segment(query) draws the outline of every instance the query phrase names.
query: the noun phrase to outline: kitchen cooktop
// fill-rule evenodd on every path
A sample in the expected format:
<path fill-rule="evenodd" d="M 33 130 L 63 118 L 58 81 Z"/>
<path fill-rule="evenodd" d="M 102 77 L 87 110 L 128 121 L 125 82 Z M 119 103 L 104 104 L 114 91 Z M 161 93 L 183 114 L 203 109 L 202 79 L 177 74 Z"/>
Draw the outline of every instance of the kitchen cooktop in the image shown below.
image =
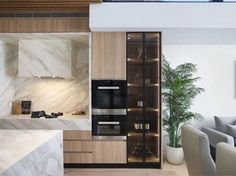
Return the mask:
<path fill-rule="evenodd" d="M 54 118 L 58 118 L 58 116 L 63 116 L 63 113 L 61 112 L 56 112 L 58 113 L 53 112 L 50 114 L 46 114 L 46 112 L 44 111 L 32 111 L 31 114 L 31 118 L 39 118 L 44 117 L 48 119 Z"/>

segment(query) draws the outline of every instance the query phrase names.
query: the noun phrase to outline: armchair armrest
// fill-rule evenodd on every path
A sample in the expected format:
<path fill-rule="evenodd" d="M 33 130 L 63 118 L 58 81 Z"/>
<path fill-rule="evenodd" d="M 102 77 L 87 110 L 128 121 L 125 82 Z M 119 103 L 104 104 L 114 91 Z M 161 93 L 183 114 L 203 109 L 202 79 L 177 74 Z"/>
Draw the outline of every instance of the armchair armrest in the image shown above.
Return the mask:
<path fill-rule="evenodd" d="M 217 143 L 222 142 L 228 143 L 230 145 L 234 146 L 234 138 L 231 136 L 225 133 L 223 133 L 214 129 L 205 127 L 204 126 L 201 130 L 208 135 L 210 145 L 213 147 L 216 147 Z"/>
<path fill-rule="evenodd" d="M 216 147 L 216 168 L 217 176 L 235 176 L 236 174 L 236 169 L 235 165 L 236 161 L 236 148 L 229 145 L 225 143 L 218 143 Z"/>

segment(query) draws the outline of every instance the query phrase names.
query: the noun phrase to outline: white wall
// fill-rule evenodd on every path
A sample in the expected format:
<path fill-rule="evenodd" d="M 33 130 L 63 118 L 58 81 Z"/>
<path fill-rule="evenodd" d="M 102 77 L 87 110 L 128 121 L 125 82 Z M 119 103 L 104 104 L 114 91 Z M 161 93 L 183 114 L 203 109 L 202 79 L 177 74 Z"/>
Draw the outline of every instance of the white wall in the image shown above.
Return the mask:
<path fill-rule="evenodd" d="M 225 116 L 236 116 L 236 110 L 235 87 L 235 71 L 236 49 L 236 45 L 163 45 L 163 53 L 173 66 L 187 62 L 197 64 L 198 71 L 197 76 L 203 77 L 198 83 L 199 86 L 205 88 L 205 92 L 198 96 L 194 102 L 192 110 L 200 113 L 207 118 L 211 118 L 212 119 L 214 115 Z"/>
<path fill-rule="evenodd" d="M 236 28 L 236 23 L 233 21 L 236 17 L 235 8 L 236 10 L 236 3 L 104 3 L 100 4 L 94 4 L 90 5 L 90 23 L 89 25 L 92 31 L 156 31 L 158 30 L 163 31 L 164 29 L 187 28 L 216 28 L 225 29 Z"/>

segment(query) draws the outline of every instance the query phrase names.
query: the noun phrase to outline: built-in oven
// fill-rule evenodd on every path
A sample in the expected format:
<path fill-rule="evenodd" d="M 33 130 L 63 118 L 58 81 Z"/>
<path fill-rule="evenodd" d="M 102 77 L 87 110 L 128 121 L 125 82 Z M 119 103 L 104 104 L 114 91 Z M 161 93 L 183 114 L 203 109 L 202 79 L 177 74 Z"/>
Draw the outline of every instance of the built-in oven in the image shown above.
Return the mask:
<path fill-rule="evenodd" d="M 126 140 L 126 109 L 93 109 L 92 114 L 92 131 L 93 139 L 106 140 Z"/>
<path fill-rule="evenodd" d="M 93 80 L 92 83 L 92 108 L 95 109 L 125 109 L 126 107 L 127 87 L 127 82 L 124 80 Z"/>

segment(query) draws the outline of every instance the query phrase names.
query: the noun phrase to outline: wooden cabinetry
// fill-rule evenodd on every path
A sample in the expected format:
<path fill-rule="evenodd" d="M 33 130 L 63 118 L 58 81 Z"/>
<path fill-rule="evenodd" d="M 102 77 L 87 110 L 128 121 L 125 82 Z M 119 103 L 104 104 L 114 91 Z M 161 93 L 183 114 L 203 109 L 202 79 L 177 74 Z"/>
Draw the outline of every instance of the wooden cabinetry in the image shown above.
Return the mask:
<path fill-rule="evenodd" d="M 126 45 L 125 36 L 126 34 L 122 32 L 95 32 L 93 33 L 92 34 L 92 79 L 115 79 L 126 80 Z"/>
<path fill-rule="evenodd" d="M 82 131 L 72 130 L 68 130 L 70 131 L 65 131 L 63 132 L 63 136 L 64 140 L 91 140 L 91 131 Z"/>
<path fill-rule="evenodd" d="M 92 153 L 64 153 L 64 163 L 68 163 L 73 164 L 82 163 L 86 164 L 85 163 L 89 164 L 87 163 L 92 163 Z"/>
<path fill-rule="evenodd" d="M 70 130 L 72 131 L 65 131 L 63 132 L 64 142 L 63 149 L 64 147 L 64 163 L 68 163 L 72 164 L 77 163 L 92 163 L 92 150 L 91 131 L 74 131 Z"/>
<path fill-rule="evenodd" d="M 126 159 L 127 154 L 126 149 L 126 141 L 93 141 L 91 138 L 91 131 L 64 131 L 63 135 L 64 137 L 64 163 L 67 164 L 77 164 L 81 163 L 85 164 L 108 163 L 106 164 L 113 163 L 118 163 L 116 164 L 123 163 L 127 163 L 127 157 Z"/>
<path fill-rule="evenodd" d="M 92 152 L 92 141 L 64 141 L 64 152 Z"/>
<path fill-rule="evenodd" d="M 126 141 L 93 141 L 93 163 L 127 163 L 127 157 L 126 159 L 127 154 L 126 149 Z"/>

